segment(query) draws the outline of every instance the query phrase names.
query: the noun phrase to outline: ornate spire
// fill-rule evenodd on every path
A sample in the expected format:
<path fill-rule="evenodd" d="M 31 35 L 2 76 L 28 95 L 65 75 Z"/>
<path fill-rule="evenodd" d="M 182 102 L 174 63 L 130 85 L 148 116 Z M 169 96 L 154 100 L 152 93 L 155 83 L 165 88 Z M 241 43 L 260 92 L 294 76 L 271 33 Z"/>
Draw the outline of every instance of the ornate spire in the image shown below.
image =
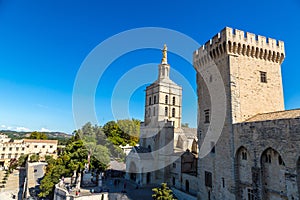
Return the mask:
<path fill-rule="evenodd" d="M 164 44 L 164 47 L 162 51 L 163 56 L 161 62 L 161 64 L 167 64 L 167 46 L 168 45 Z"/>

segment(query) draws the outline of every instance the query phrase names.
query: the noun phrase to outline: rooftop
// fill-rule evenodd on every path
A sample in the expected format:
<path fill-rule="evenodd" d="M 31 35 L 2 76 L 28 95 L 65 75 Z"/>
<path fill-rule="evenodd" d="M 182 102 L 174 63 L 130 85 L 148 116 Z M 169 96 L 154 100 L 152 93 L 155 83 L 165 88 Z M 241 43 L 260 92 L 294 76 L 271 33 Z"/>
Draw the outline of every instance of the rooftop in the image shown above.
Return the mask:
<path fill-rule="evenodd" d="M 58 142 L 58 140 L 46 140 L 32 139 L 24 139 L 24 142 L 27 143 L 50 143 L 57 144 Z"/>
<path fill-rule="evenodd" d="M 300 109 L 292 109 L 294 110 L 277 111 L 276 112 L 264 113 L 258 114 L 244 121 L 247 122 L 263 121 L 272 120 L 285 119 L 296 118 L 300 118 Z"/>

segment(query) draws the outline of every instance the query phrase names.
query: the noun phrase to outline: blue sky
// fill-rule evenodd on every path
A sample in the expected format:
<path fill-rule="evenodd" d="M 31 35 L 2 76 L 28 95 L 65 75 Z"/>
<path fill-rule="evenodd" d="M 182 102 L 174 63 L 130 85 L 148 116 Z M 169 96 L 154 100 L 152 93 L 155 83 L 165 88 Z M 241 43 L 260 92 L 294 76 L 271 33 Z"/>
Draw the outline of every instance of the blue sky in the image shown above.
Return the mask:
<path fill-rule="evenodd" d="M 71 133 L 76 127 L 73 120 L 72 105 L 72 95 L 74 82 L 78 71 L 82 63 L 89 53 L 100 43 L 112 36 L 126 30 L 143 27 L 160 27 L 175 30 L 187 35 L 202 44 L 226 26 L 285 41 L 286 58 L 282 66 L 283 81 L 286 109 L 300 108 L 300 86 L 299 82 L 300 68 L 299 64 L 300 28 L 300 2 L 295 0 L 279 1 L 201 1 L 158 1 L 114 0 L 110 1 L 56 0 L 0 0 L 0 125 L 0 129 L 27 130 L 51 130 Z M 100 125 L 114 118 L 110 109 L 112 92 L 119 79 L 131 69 L 138 65 L 149 63 L 160 63 L 161 52 L 154 49 L 145 49 L 131 52 L 121 56 L 109 66 L 99 81 L 95 97 L 95 110 Z M 195 81 L 195 72 L 187 61 L 171 53 L 168 58 L 172 68 L 185 76 L 195 91 L 196 86 Z M 141 85 L 132 95 L 129 101 L 130 116 L 143 120 L 144 108 L 144 89 L 146 85 Z M 188 122 L 192 126 L 196 126 L 196 110 L 195 99 L 185 98 L 183 104 L 183 122 Z M 157 66 L 153 64 L 153 74 L 149 77 L 155 77 Z"/>

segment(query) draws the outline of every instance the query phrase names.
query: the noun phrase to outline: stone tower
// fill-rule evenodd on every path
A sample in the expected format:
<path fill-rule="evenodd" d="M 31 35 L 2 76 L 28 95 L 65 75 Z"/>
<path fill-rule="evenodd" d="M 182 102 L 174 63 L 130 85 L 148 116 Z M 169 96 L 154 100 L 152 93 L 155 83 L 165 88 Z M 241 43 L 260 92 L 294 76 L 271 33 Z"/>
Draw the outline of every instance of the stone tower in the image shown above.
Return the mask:
<path fill-rule="evenodd" d="M 234 143 L 233 124 L 242 122 L 251 117 L 257 114 L 284 110 L 284 105 L 281 75 L 281 63 L 283 62 L 285 55 L 283 42 L 250 33 L 226 27 L 201 47 L 194 52 L 193 59 L 194 67 L 197 71 L 198 103 L 198 129 L 199 147 L 201 148 L 206 134 L 210 128 L 210 122 L 213 120 L 211 115 L 212 111 L 211 98 L 208 88 L 208 84 L 212 84 L 222 78 L 225 94 L 225 107 L 226 111 L 224 125 L 220 136 L 217 141 L 211 141 L 211 151 L 204 158 L 200 159 L 198 171 L 199 179 L 199 195 L 204 199 L 235 199 L 235 177 L 234 168 L 235 164 L 234 157 Z M 220 74 L 220 76 L 211 71 L 214 66 Z"/>
<path fill-rule="evenodd" d="M 181 104 L 182 100 L 182 88 L 172 81 L 169 76 L 170 74 L 170 66 L 167 61 L 167 47 L 165 44 L 163 51 L 162 49 L 163 57 L 161 62 L 158 66 L 158 78 L 156 81 L 146 88 L 145 113 L 144 122 L 145 120 L 145 126 L 151 126 L 155 127 L 159 121 L 163 121 L 168 120 L 174 122 L 174 128 L 178 128 L 181 127 L 181 116 L 182 108 Z"/>

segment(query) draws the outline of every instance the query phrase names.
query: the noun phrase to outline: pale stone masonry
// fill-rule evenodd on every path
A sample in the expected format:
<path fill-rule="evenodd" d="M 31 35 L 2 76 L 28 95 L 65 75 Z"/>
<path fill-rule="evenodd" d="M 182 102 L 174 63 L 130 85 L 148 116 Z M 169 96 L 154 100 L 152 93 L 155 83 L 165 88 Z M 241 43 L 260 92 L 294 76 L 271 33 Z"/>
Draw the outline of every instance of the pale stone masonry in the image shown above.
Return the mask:
<path fill-rule="evenodd" d="M 163 51 L 163 58 L 161 62 L 158 66 L 158 76 L 157 80 L 147 87 L 145 93 L 145 112 L 144 123 L 141 124 L 140 131 L 140 137 L 139 146 L 135 146 L 126 158 L 126 178 L 141 186 L 154 183 L 159 184 L 166 182 L 173 188 L 177 188 L 181 196 L 187 195 L 185 199 L 190 199 L 191 195 L 196 199 L 197 191 L 197 143 L 196 128 L 181 127 L 182 111 L 182 88 L 170 79 L 170 66 L 167 61 L 167 48 L 165 44 Z"/>
<path fill-rule="evenodd" d="M 285 57 L 284 42 L 226 27 L 204 45 L 194 52 L 193 57 L 194 67 L 197 73 L 198 109 L 198 128 L 199 148 L 201 148 L 212 118 L 211 113 L 211 97 L 206 84 L 216 81 L 217 75 L 208 73 L 212 67 L 216 66 L 221 75 L 226 95 L 226 114 L 223 129 L 220 137 L 211 152 L 206 156 L 198 160 L 198 199 L 223 200 L 241 199 L 245 200 L 260 199 L 299 199 L 300 176 L 300 110 L 284 111 L 284 106 L 281 69 L 281 65 Z M 207 72 L 208 77 L 202 77 L 200 73 Z"/>
<path fill-rule="evenodd" d="M 58 140 L 43 140 L 29 139 L 25 139 L 13 140 L 6 135 L 2 134 L 0 134 L 0 167 L 2 167 L 7 168 L 11 159 L 15 158 L 16 159 L 23 155 L 28 155 L 37 154 L 39 155 L 41 160 L 43 160 L 44 159 L 46 155 L 50 155 L 54 157 L 55 159 L 57 156 L 57 148 Z"/>

